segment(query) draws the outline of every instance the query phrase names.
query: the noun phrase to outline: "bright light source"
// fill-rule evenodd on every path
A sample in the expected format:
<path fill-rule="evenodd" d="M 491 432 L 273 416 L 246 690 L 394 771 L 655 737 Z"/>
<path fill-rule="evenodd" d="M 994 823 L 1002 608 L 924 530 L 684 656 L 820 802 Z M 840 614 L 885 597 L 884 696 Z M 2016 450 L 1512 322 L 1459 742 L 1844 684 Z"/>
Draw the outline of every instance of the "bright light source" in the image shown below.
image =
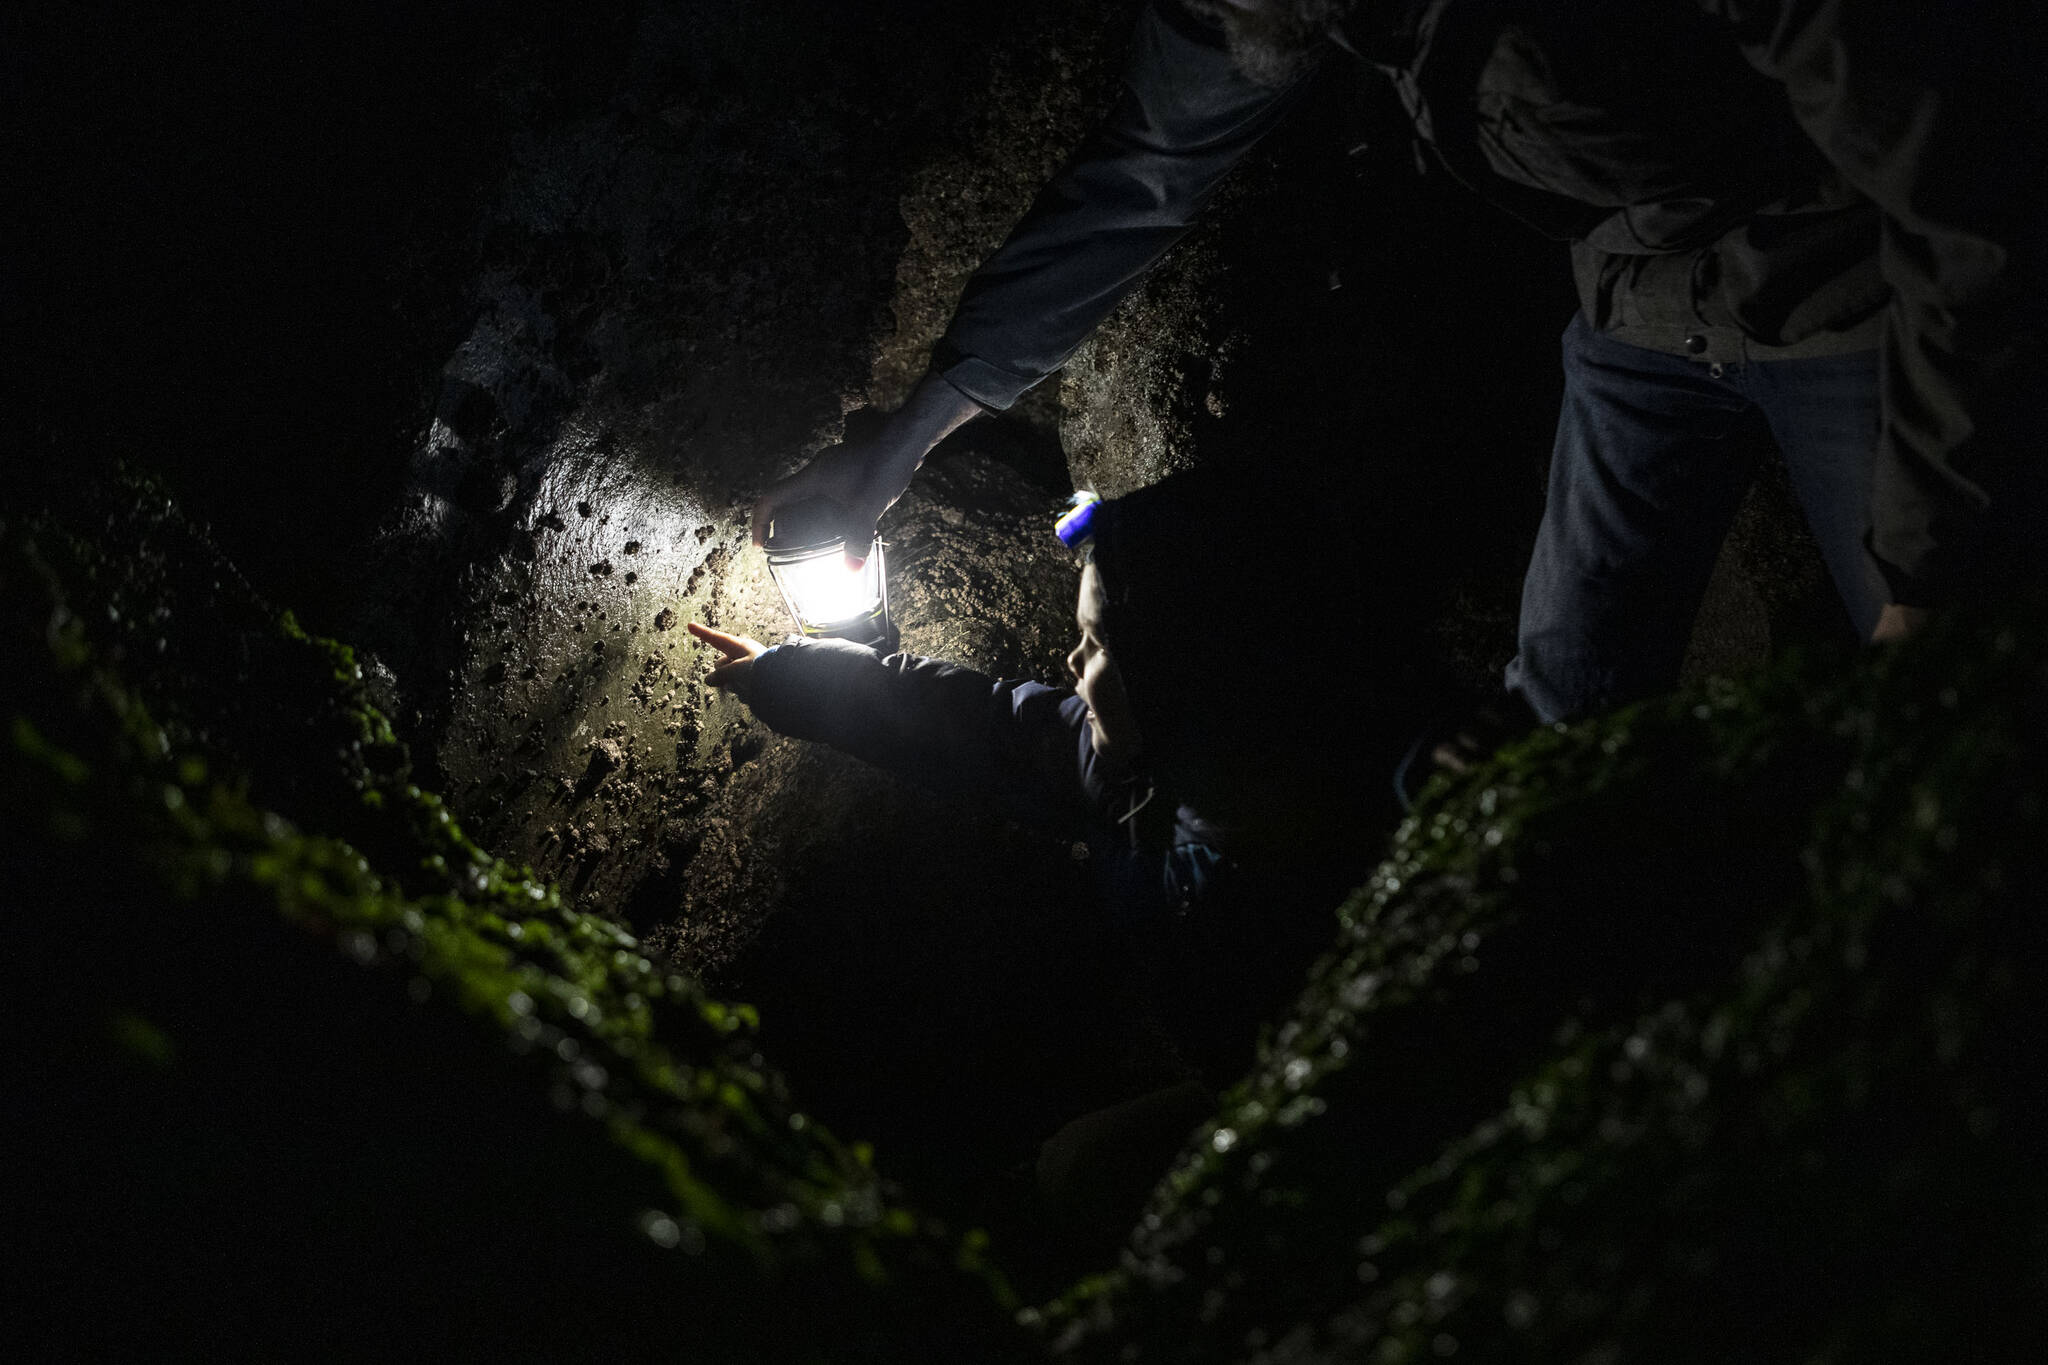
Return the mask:
<path fill-rule="evenodd" d="M 877 557 L 871 554 L 863 568 L 857 570 L 847 567 L 843 547 L 836 545 L 827 551 L 806 558 L 789 560 L 773 567 L 800 625 L 807 629 L 837 625 L 873 612 L 881 604 Z"/>
<path fill-rule="evenodd" d="M 845 540 L 829 528 L 826 520 L 835 508 L 821 499 L 812 499 L 778 511 L 765 547 L 769 567 L 800 632 L 806 636 L 840 638 L 893 650 L 896 634 L 889 620 L 883 547 L 881 540 L 873 540 L 861 569 L 847 567 Z"/>

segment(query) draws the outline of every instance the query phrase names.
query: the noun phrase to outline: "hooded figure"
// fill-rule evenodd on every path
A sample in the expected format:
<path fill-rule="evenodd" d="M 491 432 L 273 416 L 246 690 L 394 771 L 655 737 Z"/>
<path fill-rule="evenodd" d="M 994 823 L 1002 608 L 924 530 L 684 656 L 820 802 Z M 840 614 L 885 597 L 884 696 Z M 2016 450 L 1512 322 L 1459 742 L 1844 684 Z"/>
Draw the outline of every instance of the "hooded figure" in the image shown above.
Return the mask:
<path fill-rule="evenodd" d="M 1434 702 L 1434 688 L 1390 663 L 1415 657 L 1420 623 L 1394 619 L 1383 601 L 1363 620 L 1370 569 L 1394 542 L 1323 498 L 1289 501 L 1244 469 L 1204 468 L 1092 507 L 1085 536 L 1063 518 L 1062 537 L 1083 559 L 1069 688 L 988 676 L 949 662 L 829 640 L 794 639 L 772 649 L 692 623 L 689 630 L 725 654 L 709 681 L 734 690 L 774 730 L 830 745 L 932 788 L 993 800 L 1015 818 L 1089 845 L 1103 911 L 1120 927 L 1154 1015 L 1195 1077 L 1073 1119 L 1043 1143 L 1037 1161 L 1037 1219 L 1099 1252 L 1113 1243 L 1190 1128 L 1213 1110 L 1213 1088 L 1242 1075 L 1263 1025 L 1298 992 L 1308 966 L 1333 940 L 1336 906 L 1373 866 L 1398 812 L 1391 774 Z"/>
<path fill-rule="evenodd" d="M 1084 556 L 1098 573 L 1104 641 L 1120 668 L 1150 781 L 1199 818 L 1233 859 L 1249 863 L 1376 860 L 1378 838 L 1399 814 L 1387 778 L 1437 690 L 1415 662 L 1421 621 L 1397 619 L 1403 604 L 1375 604 L 1373 621 L 1360 620 L 1359 609 L 1374 599 L 1370 570 L 1387 539 L 1362 514 L 1314 498 L 1261 491 L 1237 468 L 1211 468 L 1179 475 L 1101 505 Z"/>
<path fill-rule="evenodd" d="M 1369 527 L 1317 507 L 1261 498 L 1240 470 L 1203 469 L 1097 505 L 1085 541 L 1071 688 L 987 676 L 958 664 L 830 640 L 793 639 L 772 649 L 692 623 L 691 632 L 726 655 L 709 680 L 736 692 L 765 724 L 786 735 L 823 742 L 933 788 L 995 800 L 1013 817 L 1089 845 L 1107 914 L 1131 933 L 1166 988 L 1157 992 L 1193 1057 L 1227 1069 L 1329 938 L 1335 904 L 1370 869 L 1398 812 L 1388 776 L 1431 705 L 1426 683 L 1379 661 L 1416 652 L 1374 646 L 1402 635 L 1400 622 L 1351 620 L 1344 607 L 1372 600 L 1365 581 L 1374 539 Z"/>

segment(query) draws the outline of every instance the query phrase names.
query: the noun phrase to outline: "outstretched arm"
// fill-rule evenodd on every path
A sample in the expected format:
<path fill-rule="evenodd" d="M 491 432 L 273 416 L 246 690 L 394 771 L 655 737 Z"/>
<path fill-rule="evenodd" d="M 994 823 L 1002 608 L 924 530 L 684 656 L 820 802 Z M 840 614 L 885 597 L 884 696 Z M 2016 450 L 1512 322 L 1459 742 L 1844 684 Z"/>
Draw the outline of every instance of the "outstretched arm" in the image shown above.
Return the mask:
<path fill-rule="evenodd" d="M 1042 192 L 1003 246 L 974 274 L 934 355 L 935 368 L 954 386 L 988 408 L 1001 409 L 1057 368 L 1195 221 L 1229 171 L 1285 114 L 1307 82 L 1307 71 L 1282 88 L 1258 84 L 1238 71 L 1218 34 L 1171 0 L 1154 0 L 1140 15 L 1121 92 L 1109 115 Z"/>
<path fill-rule="evenodd" d="M 810 496 L 825 495 L 842 505 L 848 547 L 869 545 L 876 519 L 902 494 L 923 458 L 944 436 L 984 410 L 1001 410 L 1057 368 L 1195 221 L 1227 173 L 1290 108 L 1307 75 L 1280 89 L 1258 85 L 1238 72 L 1218 36 L 1172 0 L 1153 0 L 1140 16 L 1121 94 L 1108 116 L 1040 195 L 1000 249 L 975 273 L 934 356 L 934 370 L 875 438 L 828 449 L 797 474 L 764 492 L 754 508 L 753 535 L 759 545 L 777 509 Z"/>
<path fill-rule="evenodd" d="M 872 649 L 842 641 L 793 640 L 774 649 L 692 622 L 688 631 L 722 653 L 707 681 L 735 692 L 762 721 L 781 734 L 824 743 L 937 790 L 976 794 L 1001 802 L 1016 817 L 1078 834 L 1097 824 L 1098 763 L 1086 727 L 1086 708 L 1072 692 L 1022 680 L 999 680 L 953 663 L 904 654 L 882 657 Z"/>

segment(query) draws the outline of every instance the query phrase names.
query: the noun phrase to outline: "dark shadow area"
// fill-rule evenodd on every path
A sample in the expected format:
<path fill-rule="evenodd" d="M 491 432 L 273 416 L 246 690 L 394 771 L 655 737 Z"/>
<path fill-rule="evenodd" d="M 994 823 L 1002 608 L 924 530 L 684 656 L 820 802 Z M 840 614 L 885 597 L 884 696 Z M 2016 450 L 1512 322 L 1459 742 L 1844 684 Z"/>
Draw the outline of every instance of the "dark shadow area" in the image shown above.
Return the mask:
<path fill-rule="evenodd" d="M 348 606 L 352 558 L 405 481 L 404 453 L 433 393 L 433 374 L 466 319 L 475 205 L 497 175 L 526 90 L 505 87 L 503 74 L 520 70 L 565 114 L 623 54 L 630 12 L 616 10 L 566 23 L 566 7 L 545 3 L 317 5 L 278 11 L 211 4 L 156 11 L 127 6 L 33 6 L 7 20 L 19 70 L 29 194 L 12 196 L 8 212 L 37 265 L 19 297 L 21 405 L 9 404 L 10 443 L 35 453 L 32 488 L 59 489 L 93 463 L 124 458 L 160 471 L 214 523 L 238 562 L 317 619 L 333 620 Z"/>

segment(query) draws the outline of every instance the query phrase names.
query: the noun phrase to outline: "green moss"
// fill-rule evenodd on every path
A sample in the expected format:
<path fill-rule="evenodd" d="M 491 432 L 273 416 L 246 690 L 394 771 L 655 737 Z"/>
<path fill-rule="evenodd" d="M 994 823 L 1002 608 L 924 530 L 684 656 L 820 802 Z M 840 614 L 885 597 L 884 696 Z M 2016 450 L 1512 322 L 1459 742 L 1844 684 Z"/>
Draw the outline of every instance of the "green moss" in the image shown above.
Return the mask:
<path fill-rule="evenodd" d="M 74 1151 L 104 1147 L 108 1166 L 52 1188 L 44 1216 L 66 1246 L 99 1214 L 132 1138 L 118 1129 L 137 1097 L 129 1080 L 60 1059 L 82 1033 L 145 1063 L 228 1142 L 253 1142 L 283 1114 L 323 1112 L 322 1075 L 367 1097 L 357 1116 L 427 1200 L 449 1199 L 474 1254 L 441 1267 L 451 1293 L 489 1261 L 493 1237 L 542 1256 L 605 1249 L 585 1270 L 638 1289 L 647 1301 L 590 1318 L 564 1307 L 541 1339 L 635 1341 L 677 1305 L 723 1320 L 694 1333 L 774 1357 L 894 1358 L 894 1347 L 860 1337 L 891 1316 L 890 1295 L 913 1294 L 932 1311 L 917 1330 L 1003 1351 L 1002 1285 L 973 1241 L 903 1206 L 860 1146 L 843 1144 L 805 1116 L 751 1042 L 757 1017 L 653 959 L 627 931 L 569 906 L 555 888 L 492 856 L 466 835 L 438 796 L 407 780 L 404 755 L 348 649 L 268 610 L 145 483 L 128 484 L 94 537 L 46 522 L 5 528 L 0 597 L 15 667 L 6 686 L 5 817 L 23 835 L 8 865 L 10 949 L 48 975 L 37 1010 L 51 1060 L 49 1125 L 73 1124 Z M 180 1131 L 156 1175 L 212 1192 L 219 1214 L 171 1199 L 146 1220 L 157 1238 L 193 1238 L 230 1264 L 276 1253 L 205 1152 L 212 1137 Z M 551 1222 L 484 1196 L 531 1182 L 542 1204 L 581 1194 Z M 84 991 L 65 986 L 57 963 L 129 955 Z M 376 1196 L 375 1158 L 321 1199 L 352 1207 Z M 371 1012 L 359 1044 L 320 1035 L 363 1009 Z M 231 1293 L 222 1305 L 180 1299 L 181 1314 L 248 1312 Z M 497 1308 L 501 1336 L 524 1312 L 516 1294 Z M 428 1135 L 451 1123 L 464 1143 L 440 1147 Z M 287 1182 L 329 1177 L 311 1157 Z M 410 1252 L 391 1244 L 378 1252 L 419 1273 Z M 274 938 L 282 925 L 325 960 Z M 393 1228 L 409 1222 L 402 1207 L 376 1214 Z M 363 1294 L 389 1277 L 364 1264 Z M 71 1323 L 88 1343 L 107 1325 Z M 320 1038 L 299 1057 L 290 1037 Z M 340 1283 L 314 1299 L 350 1298 Z"/>

